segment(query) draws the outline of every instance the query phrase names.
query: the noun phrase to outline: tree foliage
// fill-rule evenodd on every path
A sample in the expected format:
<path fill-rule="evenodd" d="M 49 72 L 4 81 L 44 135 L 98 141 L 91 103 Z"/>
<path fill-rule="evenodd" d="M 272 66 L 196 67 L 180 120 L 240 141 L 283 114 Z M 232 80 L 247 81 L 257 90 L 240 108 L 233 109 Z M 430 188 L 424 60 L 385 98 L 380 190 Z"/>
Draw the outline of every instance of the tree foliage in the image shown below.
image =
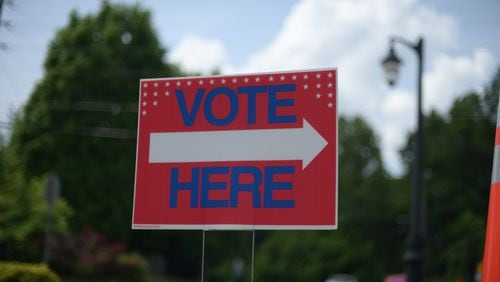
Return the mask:
<path fill-rule="evenodd" d="M 10 147 L 0 147 L 0 260 L 4 260 L 8 258 L 29 261 L 38 261 L 42 258 L 39 251 L 40 233 L 46 228 L 48 207 L 45 197 L 45 188 L 47 180 L 47 176 L 43 175 L 26 179 L 23 174 L 24 167 Z M 55 203 L 54 222 L 56 232 L 68 232 L 69 219 L 72 215 L 72 210 L 64 199 L 59 198 Z"/>
<path fill-rule="evenodd" d="M 361 117 L 341 118 L 339 125 L 339 229 L 335 231 L 321 231 L 273 232 L 258 249 L 256 272 L 259 281 L 324 281 L 329 274 L 338 273 L 353 273 L 362 281 L 382 280 L 384 275 L 401 268 L 400 258 L 402 244 L 386 243 L 402 241 L 396 222 L 398 211 L 398 205 L 394 204 L 394 193 L 399 193 L 392 184 L 383 166 L 378 141 L 373 131 Z"/>
<path fill-rule="evenodd" d="M 112 239 L 129 237 L 135 157 L 135 142 L 137 119 L 138 82 L 140 78 L 177 75 L 177 67 L 163 63 L 164 52 L 151 25 L 150 13 L 137 6 L 112 5 L 104 1 L 99 12 L 95 15 L 80 16 L 75 12 L 71 13 L 68 25 L 57 32 L 55 39 L 50 44 L 45 62 L 45 76 L 35 89 L 13 129 L 11 145 L 25 168 L 23 172 L 27 178 L 38 177 L 51 170 L 57 171 L 62 179 L 62 195 L 75 210 L 73 219 L 74 229 L 89 224 Z"/>
<path fill-rule="evenodd" d="M 433 111 L 425 117 L 424 140 L 424 188 L 426 196 L 427 226 L 427 276 L 449 281 L 459 277 L 471 280 L 482 258 L 486 217 L 493 158 L 493 147 L 500 80 L 500 69 L 483 93 L 472 92 L 455 100 L 450 110 L 444 115 Z M 411 136 L 402 154 L 409 155 L 413 136 Z M 411 167 L 408 161 L 407 166 L 409 172 Z"/>
<path fill-rule="evenodd" d="M 410 199 L 411 147 L 415 135 L 409 135 L 407 146 L 401 152 L 401 158 L 405 160 L 406 174 L 400 179 L 388 177 L 383 170 L 376 138 L 368 125 L 359 118 L 345 119 L 340 120 L 339 199 L 339 230 L 333 233 L 323 232 L 274 232 L 260 245 L 257 262 L 257 277 L 264 280 L 321 281 L 329 273 L 353 273 L 362 281 L 381 280 L 384 275 L 403 271 L 402 255 L 408 228 L 407 222 Z M 461 278 L 471 280 L 482 257 L 493 151 L 493 147 L 500 83 L 500 69 L 482 93 L 472 92 L 457 99 L 447 114 L 442 115 L 434 111 L 425 117 L 424 187 L 426 195 L 427 224 L 426 274 L 435 281 L 449 281 Z"/>

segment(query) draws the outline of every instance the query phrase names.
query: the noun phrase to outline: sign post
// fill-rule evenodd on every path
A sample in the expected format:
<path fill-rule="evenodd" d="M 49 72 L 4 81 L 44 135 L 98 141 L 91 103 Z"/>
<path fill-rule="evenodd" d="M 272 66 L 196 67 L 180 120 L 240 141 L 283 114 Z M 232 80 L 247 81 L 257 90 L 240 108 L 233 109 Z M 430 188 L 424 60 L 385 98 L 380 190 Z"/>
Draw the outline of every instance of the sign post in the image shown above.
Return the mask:
<path fill-rule="evenodd" d="M 223 76 L 147 79 L 140 80 L 140 91 L 134 207 L 132 222 L 132 229 L 337 229 L 337 69 L 322 69 L 303 71 Z"/>

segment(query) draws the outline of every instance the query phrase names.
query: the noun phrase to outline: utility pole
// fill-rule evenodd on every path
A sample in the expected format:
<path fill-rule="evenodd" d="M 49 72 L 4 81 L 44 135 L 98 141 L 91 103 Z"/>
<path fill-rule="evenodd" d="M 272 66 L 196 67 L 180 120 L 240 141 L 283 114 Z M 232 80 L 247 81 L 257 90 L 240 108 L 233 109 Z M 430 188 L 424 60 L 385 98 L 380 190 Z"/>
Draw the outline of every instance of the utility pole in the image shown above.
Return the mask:
<path fill-rule="evenodd" d="M 2 12 L 3 8 L 4 0 L 0 0 L 0 26 L 1 28 L 2 19 L 1 21 Z"/>
<path fill-rule="evenodd" d="M 14 0 L 0 0 L 0 30 L 2 27 L 6 27 L 8 30 L 11 26 L 11 25 L 8 21 L 2 20 L 2 16 L 4 8 L 4 6 L 7 6 L 12 5 L 13 1 Z M 0 50 L 6 50 L 8 47 L 6 43 L 2 42 L 0 42 Z"/>
<path fill-rule="evenodd" d="M 3 24 L 2 18 L 2 14 L 4 2 L 4 0 L 0 0 L 0 30 Z M 0 50 L 5 50 L 7 47 L 6 43 L 0 42 Z"/>

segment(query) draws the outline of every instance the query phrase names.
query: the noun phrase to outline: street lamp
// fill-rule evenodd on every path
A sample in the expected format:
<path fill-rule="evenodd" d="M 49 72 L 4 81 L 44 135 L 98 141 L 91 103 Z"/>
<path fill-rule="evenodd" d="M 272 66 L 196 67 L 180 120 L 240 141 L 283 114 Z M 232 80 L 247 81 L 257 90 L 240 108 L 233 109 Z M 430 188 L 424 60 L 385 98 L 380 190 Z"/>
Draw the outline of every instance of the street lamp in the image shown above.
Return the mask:
<path fill-rule="evenodd" d="M 408 247 L 404 255 L 404 259 L 406 266 L 406 271 L 408 282 L 419 282 L 424 281 L 424 238 L 425 234 L 422 181 L 423 126 L 422 105 L 422 82 L 423 60 L 423 48 L 424 42 L 423 38 L 419 38 L 416 44 L 409 42 L 404 39 L 397 37 L 392 37 L 390 41 L 391 46 L 387 56 L 382 62 L 389 85 L 393 86 L 398 77 L 399 68 L 401 61 L 397 56 L 394 50 L 394 44 L 398 42 L 410 48 L 416 52 L 418 59 L 417 98 L 417 126 L 416 139 L 413 145 L 413 160 L 412 191 L 410 217 L 410 230 L 408 243 Z"/>
<path fill-rule="evenodd" d="M 399 73 L 399 69 L 402 62 L 397 56 L 395 53 L 394 48 L 392 42 L 390 48 L 389 53 L 386 58 L 382 61 L 382 63 L 385 73 L 386 79 L 389 85 L 393 86 L 397 80 Z"/>

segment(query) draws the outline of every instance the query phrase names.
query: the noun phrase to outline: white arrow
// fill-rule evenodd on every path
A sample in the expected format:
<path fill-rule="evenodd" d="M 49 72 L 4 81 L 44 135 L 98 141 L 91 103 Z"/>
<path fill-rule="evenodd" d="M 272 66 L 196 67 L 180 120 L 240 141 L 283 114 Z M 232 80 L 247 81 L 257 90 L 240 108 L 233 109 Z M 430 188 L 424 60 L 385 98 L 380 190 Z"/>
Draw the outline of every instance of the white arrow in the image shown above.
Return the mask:
<path fill-rule="evenodd" d="M 229 161 L 259 161 L 282 160 L 302 160 L 303 170 L 328 143 L 304 118 L 302 128 L 268 129 L 246 130 L 211 131 L 150 133 L 149 163 L 175 163 Z"/>

